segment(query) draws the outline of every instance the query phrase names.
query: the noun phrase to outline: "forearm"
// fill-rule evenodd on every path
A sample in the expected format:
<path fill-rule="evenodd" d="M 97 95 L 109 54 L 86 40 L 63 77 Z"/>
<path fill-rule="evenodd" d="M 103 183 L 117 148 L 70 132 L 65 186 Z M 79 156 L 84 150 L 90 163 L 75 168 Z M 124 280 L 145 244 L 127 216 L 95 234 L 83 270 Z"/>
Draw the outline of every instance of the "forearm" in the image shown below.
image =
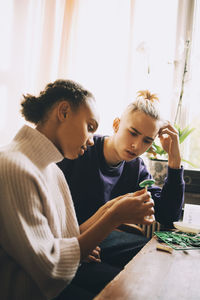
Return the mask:
<path fill-rule="evenodd" d="M 119 225 L 114 218 L 112 210 L 107 210 L 102 216 L 82 233 L 81 234 L 78 238 L 79 243 L 81 252 L 81 260 L 85 259 L 88 255 L 102 240 L 106 238 L 107 235 Z M 91 216 L 91 218 L 89 220 L 93 218 Z"/>
<path fill-rule="evenodd" d="M 124 223 L 130 223 L 151 224 L 153 220 L 149 220 L 144 217 L 149 216 L 155 213 L 153 208 L 154 204 L 150 197 L 149 193 L 142 190 L 135 193 L 130 193 L 123 196 L 120 196 L 108 202 L 98 210 L 96 214 L 87 221 L 81 228 L 81 234 L 78 239 L 80 245 L 81 253 L 81 259 L 86 258 L 91 251 L 113 230 L 121 224 Z"/>
<path fill-rule="evenodd" d="M 159 136 L 163 149 L 167 152 L 168 156 L 168 164 L 170 168 L 175 169 L 180 169 L 181 165 L 180 145 L 179 144 L 179 134 L 175 127 L 173 126 L 168 122 L 159 130 Z"/>
<path fill-rule="evenodd" d="M 168 166 L 173 169 L 180 169 L 181 167 L 181 157 L 180 155 L 174 156 L 176 155 L 168 155 Z"/>
<path fill-rule="evenodd" d="M 92 216 L 90 218 L 80 225 L 80 232 L 82 233 L 92 226 L 95 222 L 101 218 L 113 204 L 117 201 L 118 201 L 119 197 L 116 198 L 112 200 L 111 200 L 98 209 L 98 211 Z"/>
<path fill-rule="evenodd" d="M 156 188 L 152 188 L 151 192 L 154 200 L 155 202 L 155 212 L 156 220 L 163 224 L 175 221 L 177 221 L 180 216 L 180 215 L 184 201 L 184 194 L 185 186 L 184 177 L 183 179 L 184 171 L 182 166 L 180 169 L 172 169 L 168 168 L 168 175 L 166 179 L 162 189 Z"/>

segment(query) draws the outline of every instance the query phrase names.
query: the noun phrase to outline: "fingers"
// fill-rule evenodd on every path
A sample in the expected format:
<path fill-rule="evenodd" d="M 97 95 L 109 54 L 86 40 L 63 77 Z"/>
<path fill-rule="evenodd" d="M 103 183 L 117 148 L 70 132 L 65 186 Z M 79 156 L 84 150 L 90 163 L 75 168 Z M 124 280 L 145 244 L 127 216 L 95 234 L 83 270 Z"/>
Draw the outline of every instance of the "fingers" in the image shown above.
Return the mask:
<path fill-rule="evenodd" d="M 146 189 L 141 189 L 143 190 L 139 190 L 133 193 L 128 193 L 117 197 L 107 202 L 104 206 L 107 210 L 109 208 L 116 203 L 117 203 L 121 200 L 125 200 L 124 201 L 128 198 L 134 198 L 143 194 L 146 193 Z"/>
<path fill-rule="evenodd" d="M 139 190 L 133 193 L 129 193 L 122 196 L 121 197 L 119 200 L 123 200 L 125 201 L 129 199 L 130 200 L 141 202 L 143 203 L 144 201 L 144 203 L 149 202 L 150 207 L 151 206 L 154 205 L 153 199 L 151 197 L 151 193 L 144 188 L 145 189 Z"/>
<path fill-rule="evenodd" d="M 150 196 L 149 200 L 144 202 L 145 206 L 145 207 L 150 208 L 154 206 L 154 201 Z M 149 193 L 149 192 L 148 191 L 148 193 Z"/>
<path fill-rule="evenodd" d="M 101 250 L 99 246 L 98 246 L 90 253 L 92 254 L 89 254 L 86 260 L 88 262 L 101 262 L 100 253 Z"/>
<path fill-rule="evenodd" d="M 161 133 L 163 129 L 164 130 L 166 128 L 168 128 L 173 131 L 178 133 L 178 132 L 174 126 L 168 121 L 165 121 L 161 127 L 160 128 L 159 133 Z"/>
<path fill-rule="evenodd" d="M 144 188 L 141 190 L 139 190 L 135 192 L 131 193 L 129 193 L 123 196 L 122 198 L 125 197 L 123 198 L 127 197 L 134 198 L 139 198 L 137 199 L 141 198 L 137 196 L 145 195 L 143 196 L 146 197 L 147 195 L 151 196 L 150 192 L 148 191 Z"/>
<path fill-rule="evenodd" d="M 178 133 L 178 132 L 175 127 L 174 127 L 169 123 L 166 125 L 161 127 L 158 134 L 159 138 L 163 136 L 165 134 L 169 135 L 173 138 L 175 137 L 177 138 L 179 134 Z"/>
<path fill-rule="evenodd" d="M 170 130 L 170 129 L 167 128 L 163 130 L 162 133 L 159 134 L 159 138 L 161 138 L 165 135 L 167 135 L 171 137 L 173 141 L 174 140 L 178 140 L 178 133 L 174 133 L 176 132 Z"/>
<path fill-rule="evenodd" d="M 155 221 L 154 212 L 155 214 L 154 205 L 154 200 L 151 198 L 146 198 L 147 201 L 144 201 L 142 205 L 143 208 L 141 210 L 142 215 L 142 219 L 141 223 L 144 224 L 150 224 L 154 222 Z M 149 195 L 149 192 L 148 193 Z"/>
<path fill-rule="evenodd" d="M 92 252 L 91 254 L 96 257 L 99 257 L 100 259 L 100 249 L 101 251 L 100 247 L 97 246 Z"/>
<path fill-rule="evenodd" d="M 112 203 L 113 201 L 113 203 L 117 200 L 121 200 L 126 198 L 129 197 L 136 197 L 141 195 L 147 192 L 148 193 L 146 189 L 144 188 L 142 189 L 132 193 L 129 193 L 119 196 L 118 197 L 113 199 L 108 202 Z"/>
<path fill-rule="evenodd" d="M 144 211 L 145 216 L 150 216 L 154 215 L 155 212 L 154 207 L 154 203 L 153 199 L 148 200 L 150 201 L 144 203 L 144 207 L 145 213 Z"/>
<path fill-rule="evenodd" d="M 153 207 L 152 207 L 148 209 L 147 212 L 147 216 L 151 216 L 154 215 L 155 211 Z"/>
<path fill-rule="evenodd" d="M 145 187 L 144 189 L 136 191 L 137 192 L 132 193 L 133 198 L 134 197 L 144 194 L 146 191 Z"/>
<path fill-rule="evenodd" d="M 88 260 L 86 261 L 91 262 L 101 262 L 101 259 L 96 257 L 92 255 L 88 255 Z"/>
<path fill-rule="evenodd" d="M 151 197 L 150 194 L 151 196 L 150 192 L 147 192 L 137 197 L 138 201 L 139 199 L 138 207 L 138 211 L 143 219 L 144 217 L 148 216 L 153 216 L 155 212 L 154 207 L 154 201 Z M 133 198 L 133 202 L 135 199 L 135 198 Z"/>
<path fill-rule="evenodd" d="M 153 198 L 152 200 L 151 195 L 151 193 L 150 192 L 145 190 L 144 192 L 143 190 L 143 193 L 136 197 L 140 200 L 142 201 L 140 202 L 149 203 L 153 203 L 154 206 Z"/>
<path fill-rule="evenodd" d="M 146 225 L 150 225 L 154 223 L 155 222 L 155 218 L 153 214 L 152 216 L 148 217 L 145 217 L 142 223 L 142 224 Z"/>

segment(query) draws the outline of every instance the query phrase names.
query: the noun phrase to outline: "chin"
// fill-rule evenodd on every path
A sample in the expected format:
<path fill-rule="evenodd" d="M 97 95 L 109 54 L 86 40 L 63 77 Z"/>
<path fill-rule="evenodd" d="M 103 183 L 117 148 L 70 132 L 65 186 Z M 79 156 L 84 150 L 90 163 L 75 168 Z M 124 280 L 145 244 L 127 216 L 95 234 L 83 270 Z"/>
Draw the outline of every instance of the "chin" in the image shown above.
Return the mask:
<path fill-rule="evenodd" d="M 71 160 L 77 159 L 79 156 L 78 154 L 74 155 L 76 154 L 65 154 L 64 157 Z"/>
<path fill-rule="evenodd" d="M 129 162 L 137 158 L 139 156 L 134 155 L 136 156 L 130 157 L 125 159 L 125 161 Z"/>

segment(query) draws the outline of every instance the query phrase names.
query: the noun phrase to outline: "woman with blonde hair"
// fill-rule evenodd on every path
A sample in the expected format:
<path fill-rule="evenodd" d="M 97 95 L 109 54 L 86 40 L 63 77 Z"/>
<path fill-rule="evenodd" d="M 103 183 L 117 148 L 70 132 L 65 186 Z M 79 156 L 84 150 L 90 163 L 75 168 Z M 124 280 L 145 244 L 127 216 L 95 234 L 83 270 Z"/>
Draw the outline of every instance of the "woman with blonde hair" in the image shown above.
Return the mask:
<path fill-rule="evenodd" d="M 171 226 L 173 222 L 178 220 L 181 215 L 184 198 L 184 190 L 185 184 L 183 178 L 183 168 L 181 165 L 181 161 L 178 132 L 169 122 L 164 122 L 161 118 L 159 111 L 159 100 L 157 95 L 151 93 L 147 90 L 139 91 L 134 102 L 130 103 L 120 117 L 115 118 L 113 124 L 113 134 L 109 136 L 94 135 L 94 146 L 89 147 L 86 153 L 81 157 L 72 161 L 65 159 L 57 165 L 62 169 L 69 184 L 72 194 L 78 219 L 80 224 L 97 211 L 103 205 L 108 202 L 114 197 L 127 193 L 135 192 L 140 189 L 139 184 L 143 180 L 152 178 L 143 160 L 140 156 L 147 151 L 156 137 L 159 137 L 163 148 L 168 154 L 168 173 L 162 188 L 153 185 L 149 190 L 155 203 L 155 217 L 157 221 L 166 226 Z M 138 235 L 113 231 L 101 245 L 101 256 L 102 260 L 113 264 L 122 267 L 145 245 L 147 239 Z"/>

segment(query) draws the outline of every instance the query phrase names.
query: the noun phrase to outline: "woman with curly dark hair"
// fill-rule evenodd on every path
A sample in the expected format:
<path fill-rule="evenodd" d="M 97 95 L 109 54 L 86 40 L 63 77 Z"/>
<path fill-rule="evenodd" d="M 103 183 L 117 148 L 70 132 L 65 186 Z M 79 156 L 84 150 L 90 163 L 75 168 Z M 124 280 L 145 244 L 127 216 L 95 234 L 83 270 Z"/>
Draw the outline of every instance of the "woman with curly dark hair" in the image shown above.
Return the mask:
<path fill-rule="evenodd" d="M 121 270 L 101 262 L 98 245 L 111 231 L 124 222 L 151 224 L 152 220 L 145 218 L 154 214 L 153 203 L 148 192 L 145 191 L 127 194 L 116 198 L 103 206 L 90 218 L 79 226 L 77 220 L 69 188 L 62 172 L 56 164 L 64 158 L 73 159 L 83 155 L 89 145 L 93 145 L 93 135 L 98 126 L 98 115 L 93 95 L 79 84 L 69 80 L 58 80 L 49 84 L 38 96 L 24 95 L 21 112 L 25 119 L 34 124 L 34 128 L 26 125 L 21 128 L 9 145 L 0 149 L 0 219 L 1 223 L 0 232 L 0 289 L 1 299 L 35 300 L 50 299 L 91 299 Z"/>

